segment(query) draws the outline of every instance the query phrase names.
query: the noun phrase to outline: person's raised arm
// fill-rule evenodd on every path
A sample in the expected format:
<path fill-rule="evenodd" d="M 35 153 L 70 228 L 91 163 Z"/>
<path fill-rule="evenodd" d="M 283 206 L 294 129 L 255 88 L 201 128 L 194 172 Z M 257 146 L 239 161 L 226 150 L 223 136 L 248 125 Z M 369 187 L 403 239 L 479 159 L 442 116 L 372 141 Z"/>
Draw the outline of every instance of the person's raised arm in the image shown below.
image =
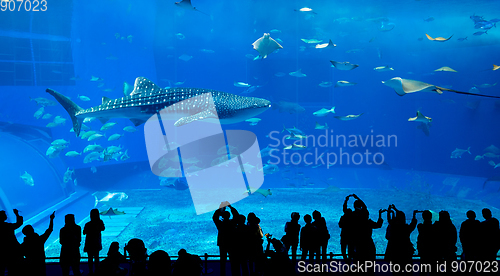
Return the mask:
<path fill-rule="evenodd" d="M 348 195 L 348 197 L 347 195 L 343 204 L 343 212 L 346 213 L 348 208 L 348 206 L 347 208 L 349 197 L 352 195 Z"/>
<path fill-rule="evenodd" d="M 383 224 L 382 213 L 388 210 L 383 209 L 379 209 L 379 214 L 378 219 L 376 223 L 372 228 L 375 229 L 381 228 Z"/>
<path fill-rule="evenodd" d="M 233 217 L 234 218 L 238 216 L 239 216 L 239 212 L 233 207 L 230 205 L 228 205 L 229 209 L 230 207 L 231 213 Z"/>
<path fill-rule="evenodd" d="M 413 213 L 412 222 L 411 220 L 410 227 L 410 233 L 415 230 L 416 226 L 417 226 L 417 222 L 416 215 L 418 212 L 418 210 L 414 210 Z"/>
<path fill-rule="evenodd" d="M 50 216 L 50 220 L 48 229 L 40 236 L 42 239 L 44 243 L 46 243 L 45 242 L 53 231 L 53 221 L 55 217 L 55 210 Z"/>
<path fill-rule="evenodd" d="M 14 228 L 15 229 L 16 229 L 23 225 L 24 221 L 23 222 L 23 217 L 19 215 L 19 211 L 17 209 L 13 209 L 13 211 L 16 216 L 16 222 L 13 224 Z"/>

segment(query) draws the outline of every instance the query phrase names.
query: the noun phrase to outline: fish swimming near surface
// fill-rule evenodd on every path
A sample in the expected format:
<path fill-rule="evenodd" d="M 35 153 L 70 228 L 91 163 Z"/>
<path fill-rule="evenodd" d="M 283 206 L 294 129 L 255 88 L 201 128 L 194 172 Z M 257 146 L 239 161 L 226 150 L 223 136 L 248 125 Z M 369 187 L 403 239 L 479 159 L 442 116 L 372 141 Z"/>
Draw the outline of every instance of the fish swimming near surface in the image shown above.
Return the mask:
<path fill-rule="evenodd" d="M 465 152 L 469 152 L 467 153 L 471 154 L 470 151 L 470 147 L 467 147 L 469 148 L 465 150 L 456 148 L 451 154 L 451 158 L 461 158 L 461 157 Z"/>
<path fill-rule="evenodd" d="M 271 38 L 269 33 L 264 33 L 264 35 L 253 43 L 253 48 L 259 52 L 259 56 L 255 57 L 254 60 L 261 58 L 262 59 L 267 58 L 268 55 L 276 50 L 284 48 L 281 45 L 272 38 Z"/>
<path fill-rule="evenodd" d="M 34 180 L 32 176 L 28 173 L 27 172 L 26 170 L 25 173 L 19 177 L 24 181 L 24 183 L 29 186 L 34 186 Z"/>
<path fill-rule="evenodd" d="M 447 41 L 453 37 L 453 35 L 452 35 L 448 38 L 439 37 L 433 38 L 427 34 L 426 35 L 426 36 L 429 40 L 434 41 L 443 42 Z"/>
<path fill-rule="evenodd" d="M 496 98 L 500 98 L 500 97 L 496 96 L 487 95 L 481 94 L 476 94 L 468 92 L 464 92 L 450 89 L 418 81 L 414 80 L 407 79 L 403 79 L 399 77 L 396 77 L 386 81 L 382 81 L 382 83 L 394 89 L 397 94 L 401 96 L 411 93 L 420 92 L 433 92 L 441 94 L 445 91 L 461 94 L 479 96 L 483 97 Z"/>
<path fill-rule="evenodd" d="M 417 111 L 417 116 L 415 117 L 409 118 L 408 121 L 411 121 L 424 123 L 428 123 L 432 122 L 432 118 L 424 116 L 420 111 Z"/>
<path fill-rule="evenodd" d="M 340 70 L 352 70 L 358 67 L 359 67 L 359 65 L 350 63 L 351 62 L 339 62 L 331 60 L 332 66 Z"/>
<path fill-rule="evenodd" d="M 103 123 L 112 118 L 129 118 L 135 126 L 141 125 L 153 115 L 165 108 L 177 104 L 166 114 L 176 120 L 174 126 L 181 126 L 197 120 L 205 120 L 218 119 L 221 124 L 230 124 L 240 122 L 253 117 L 267 110 L 272 105 L 268 100 L 252 97 L 245 97 L 209 89 L 189 88 L 176 88 L 164 89 L 159 87 L 151 81 L 143 77 L 138 77 L 135 82 L 133 92 L 128 96 L 112 100 L 104 96 L 101 105 L 86 109 L 80 107 L 65 96 L 51 89 L 45 91 L 52 95 L 65 109 L 71 117 L 75 134 L 79 136 L 83 119 L 87 117 L 97 117 Z M 205 97 L 207 101 L 194 101 L 189 99 L 198 96 Z M 208 103 L 209 95 L 213 100 L 213 106 Z"/>

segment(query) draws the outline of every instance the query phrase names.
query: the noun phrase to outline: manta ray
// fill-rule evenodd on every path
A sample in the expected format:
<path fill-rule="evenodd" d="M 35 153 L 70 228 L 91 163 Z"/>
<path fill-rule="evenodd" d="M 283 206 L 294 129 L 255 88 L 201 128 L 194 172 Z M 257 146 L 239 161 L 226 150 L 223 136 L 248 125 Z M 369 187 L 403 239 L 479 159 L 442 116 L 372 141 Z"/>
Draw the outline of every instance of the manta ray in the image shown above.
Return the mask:
<path fill-rule="evenodd" d="M 447 66 L 445 66 L 440 68 L 439 68 L 433 71 L 440 71 L 455 72 L 459 72 Z"/>
<path fill-rule="evenodd" d="M 174 125 L 178 127 L 199 120 L 212 121 L 216 119 L 223 124 L 230 124 L 240 122 L 258 115 L 271 107 L 270 101 L 264 99 L 252 97 L 246 97 L 209 89 L 189 88 L 173 88 L 165 89 L 161 88 L 145 77 L 138 77 L 135 81 L 134 88 L 130 95 L 118 99 L 102 98 L 102 104 L 97 106 L 86 109 L 82 108 L 65 96 L 49 88 L 45 91 L 52 95 L 65 109 L 71 117 L 75 134 L 79 136 L 83 120 L 87 117 L 97 117 L 103 124 L 111 118 L 129 118 L 136 127 L 147 121 L 153 115 L 166 108 L 165 113 L 169 119 L 177 120 Z"/>
<path fill-rule="evenodd" d="M 433 92 L 441 94 L 445 91 L 461 94 L 479 96 L 483 97 L 496 98 L 500 98 L 500 97 L 473 93 L 454 90 L 437 86 L 419 81 L 407 79 L 403 79 L 399 77 L 396 77 L 386 81 L 382 81 L 382 83 L 394 89 L 398 95 L 403 96 L 410 93 L 421 92 Z"/>
<path fill-rule="evenodd" d="M 269 33 L 264 33 L 264 35 L 253 43 L 253 48 L 259 52 L 259 56 L 255 59 L 262 58 L 267 58 L 267 55 L 271 53 L 276 50 L 284 48 L 281 45 L 272 38 L 271 38 Z"/>
<path fill-rule="evenodd" d="M 101 215 L 110 216 L 108 217 L 120 215 L 125 215 L 125 212 L 121 211 L 118 211 L 118 209 L 114 209 L 110 207 L 108 210 L 100 212 Z"/>
<path fill-rule="evenodd" d="M 427 34 L 426 35 L 426 36 L 429 40 L 434 41 L 443 42 L 447 41 L 452 38 L 453 35 L 452 35 L 448 38 L 439 37 L 433 38 Z"/>
<path fill-rule="evenodd" d="M 428 123 L 432 122 L 432 118 L 424 116 L 420 111 L 417 111 L 417 113 L 416 117 L 410 118 L 409 117 L 408 121 L 420 122 L 424 123 Z"/>
<path fill-rule="evenodd" d="M 176 5 L 179 7 L 184 9 L 197 11 L 203 14 L 208 15 L 210 14 L 208 14 L 199 10 L 192 6 L 191 0 L 183 0 L 179 2 L 175 2 L 175 6 Z"/>
<path fill-rule="evenodd" d="M 334 67 L 340 70 L 352 70 L 358 67 L 359 67 L 359 65 L 350 63 L 351 62 L 344 62 L 330 61 Z"/>

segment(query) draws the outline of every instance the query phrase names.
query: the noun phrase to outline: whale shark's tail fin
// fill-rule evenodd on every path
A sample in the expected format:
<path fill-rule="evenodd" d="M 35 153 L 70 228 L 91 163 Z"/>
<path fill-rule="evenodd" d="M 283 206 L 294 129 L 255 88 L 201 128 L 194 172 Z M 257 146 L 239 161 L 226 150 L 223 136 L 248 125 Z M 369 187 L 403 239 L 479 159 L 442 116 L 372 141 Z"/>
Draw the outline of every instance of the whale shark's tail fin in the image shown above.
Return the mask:
<path fill-rule="evenodd" d="M 81 126 L 83 119 L 80 119 L 76 117 L 76 113 L 83 109 L 67 97 L 49 88 L 45 91 L 53 96 L 62 106 L 67 111 L 70 116 L 72 120 L 74 133 L 75 133 L 78 138 L 79 135 L 81 130 Z"/>

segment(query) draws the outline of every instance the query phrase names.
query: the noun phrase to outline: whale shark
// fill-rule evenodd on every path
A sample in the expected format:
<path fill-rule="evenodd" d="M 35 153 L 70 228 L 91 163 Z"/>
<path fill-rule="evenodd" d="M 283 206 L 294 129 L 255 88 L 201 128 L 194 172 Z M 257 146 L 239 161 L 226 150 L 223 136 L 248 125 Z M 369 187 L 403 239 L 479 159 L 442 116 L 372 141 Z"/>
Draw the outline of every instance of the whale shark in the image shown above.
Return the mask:
<path fill-rule="evenodd" d="M 212 121 L 216 119 L 222 124 L 229 124 L 241 122 L 260 114 L 271 107 L 271 102 L 264 99 L 252 97 L 246 97 L 209 89 L 191 88 L 173 88 L 165 89 L 158 86 L 148 79 L 143 77 L 138 77 L 135 81 L 133 91 L 127 96 L 118 99 L 102 98 L 102 104 L 97 106 L 85 109 L 80 107 L 67 97 L 49 88 L 45 90 L 58 101 L 71 117 L 75 134 L 79 136 L 83 120 L 87 117 L 97 117 L 103 124 L 112 118 L 129 118 L 135 126 L 139 126 L 148 120 L 151 116 L 168 107 L 174 107 L 168 109 L 168 119 L 177 120 L 173 125 L 181 126 L 197 120 L 203 120 Z M 197 96 L 203 96 L 201 102 Z M 189 98 L 197 98 L 191 102 Z M 211 105 L 210 97 L 214 101 Z"/>

